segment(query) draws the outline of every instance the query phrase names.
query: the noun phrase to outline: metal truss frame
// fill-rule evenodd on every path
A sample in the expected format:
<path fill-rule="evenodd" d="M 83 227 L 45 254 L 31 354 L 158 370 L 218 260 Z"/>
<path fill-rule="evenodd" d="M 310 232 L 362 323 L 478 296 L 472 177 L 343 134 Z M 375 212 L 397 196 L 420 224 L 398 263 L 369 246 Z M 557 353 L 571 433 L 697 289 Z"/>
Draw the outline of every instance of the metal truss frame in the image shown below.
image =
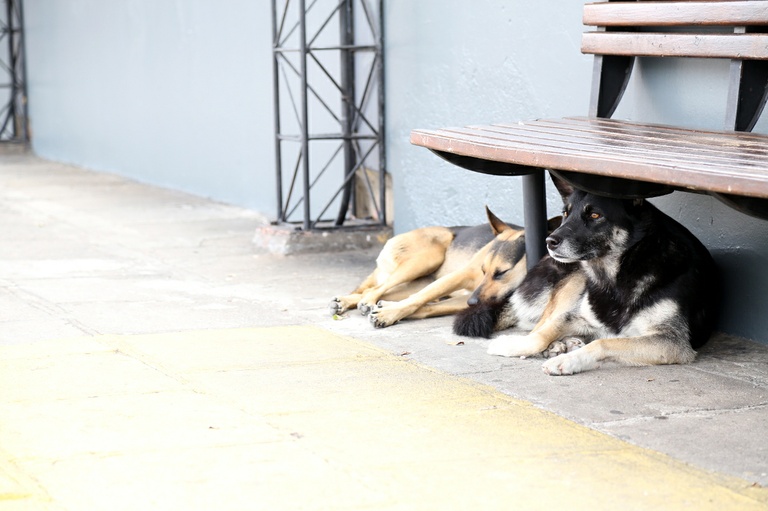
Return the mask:
<path fill-rule="evenodd" d="M 5 0 L 5 8 L 0 17 L 0 142 L 29 143 L 28 113 L 27 106 L 27 84 L 26 80 L 23 8 L 23 0 Z"/>
<path fill-rule="evenodd" d="M 296 223 L 298 229 L 311 230 L 367 225 L 386 225 L 388 213 L 385 206 L 386 182 L 384 128 L 383 0 L 272 0 L 273 35 L 273 78 L 276 170 L 277 174 L 277 223 Z M 356 201 L 366 200 L 374 206 L 368 218 L 356 218 Z M 334 128 L 329 132 L 316 132 L 315 117 L 321 113 Z M 309 157 L 315 143 L 337 144 L 335 151 L 317 151 L 314 158 Z M 338 27 L 338 35 L 329 33 L 331 27 Z M 328 60 L 335 52 L 340 60 Z M 360 198 L 361 190 L 368 196 Z"/>

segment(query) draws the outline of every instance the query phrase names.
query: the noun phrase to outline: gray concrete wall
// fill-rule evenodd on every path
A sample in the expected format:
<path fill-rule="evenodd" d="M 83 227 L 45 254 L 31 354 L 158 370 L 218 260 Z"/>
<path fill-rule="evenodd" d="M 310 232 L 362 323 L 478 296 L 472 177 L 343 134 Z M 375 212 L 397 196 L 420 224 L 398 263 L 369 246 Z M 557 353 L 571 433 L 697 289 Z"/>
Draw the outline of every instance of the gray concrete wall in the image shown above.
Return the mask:
<path fill-rule="evenodd" d="M 141 181 L 170 187 L 275 214 L 271 77 L 271 18 L 268 1 L 229 0 L 224 2 L 205 0 L 134 0 L 123 2 L 106 2 L 102 0 L 24 0 L 33 150 L 43 157 L 105 171 L 118 173 Z"/>
<path fill-rule="evenodd" d="M 396 231 L 434 223 L 476 223 L 484 221 L 484 203 L 506 220 L 522 222 L 521 180 L 478 175 L 443 162 L 424 148 L 411 146 L 408 140 L 411 129 L 488 123 L 496 121 L 587 113 L 591 59 L 580 53 L 581 2 L 488 0 L 477 2 L 434 0 L 391 0 L 386 3 L 387 45 L 387 120 L 388 166 L 393 175 Z M 559 201 L 553 194 L 549 205 L 557 212 Z"/>
<path fill-rule="evenodd" d="M 561 115 L 583 115 L 587 113 L 592 58 L 579 54 L 582 2 L 488 0 L 481 2 L 433 0 L 391 0 L 387 5 L 388 162 L 394 181 L 397 232 L 432 223 L 454 224 L 483 222 L 482 206 L 487 204 L 504 218 L 522 223 L 520 179 L 478 175 L 449 165 L 422 148 L 410 146 L 407 136 L 412 128 L 456 126 Z M 728 332 L 768 342 L 768 317 L 765 313 L 768 296 L 768 222 L 747 217 L 706 196 L 678 192 L 652 201 L 689 228 L 708 246 L 723 269 L 726 285 L 726 300 L 720 327 Z M 635 70 L 634 81 L 615 117 L 718 129 L 723 123 L 728 63 L 713 61 L 664 61 L 642 59 Z M 548 192 L 550 214 L 558 213 L 561 204 L 550 184 Z M 754 131 L 768 134 L 768 115 Z"/>

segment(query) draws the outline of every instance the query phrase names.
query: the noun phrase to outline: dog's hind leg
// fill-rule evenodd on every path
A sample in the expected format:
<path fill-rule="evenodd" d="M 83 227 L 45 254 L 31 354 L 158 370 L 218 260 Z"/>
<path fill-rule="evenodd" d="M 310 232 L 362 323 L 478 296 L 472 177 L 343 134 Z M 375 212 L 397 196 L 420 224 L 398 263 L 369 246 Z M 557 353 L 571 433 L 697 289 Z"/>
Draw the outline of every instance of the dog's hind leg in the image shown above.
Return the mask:
<path fill-rule="evenodd" d="M 572 374 L 596 368 L 603 361 L 611 361 L 624 365 L 657 365 L 690 363 L 695 359 L 696 353 L 690 344 L 688 323 L 679 315 L 679 307 L 671 300 L 663 300 L 638 314 L 618 337 L 596 339 L 583 348 L 570 353 L 560 355 L 545 362 L 542 368 L 547 374 L 554 375 Z M 641 334 L 636 336 L 625 335 L 635 333 Z"/>
<path fill-rule="evenodd" d="M 404 309 L 399 306 L 401 302 L 380 302 L 370 313 L 369 318 L 372 324 L 378 328 L 382 328 L 393 324 L 403 318 L 416 319 L 422 319 L 455 314 L 467 308 L 467 299 L 469 295 L 454 296 L 443 300 L 427 303 L 419 307 L 412 312 L 407 314 L 413 307 L 409 307 Z"/>
<path fill-rule="evenodd" d="M 411 231 L 391 240 L 382 252 L 377 260 L 377 284 L 364 292 L 358 307 L 365 316 L 377 302 L 388 292 L 398 286 L 432 274 L 445 262 L 445 254 L 455 235 L 448 229 L 440 227 L 431 227 Z"/>
<path fill-rule="evenodd" d="M 598 339 L 588 344 L 583 348 L 547 360 L 542 366 L 543 371 L 549 375 L 569 375 L 597 368 L 604 361 L 612 361 L 622 365 L 637 366 L 691 363 L 695 358 L 696 353 L 690 346 L 687 340 L 672 340 L 662 335 L 654 334 L 640 337 Z"/>

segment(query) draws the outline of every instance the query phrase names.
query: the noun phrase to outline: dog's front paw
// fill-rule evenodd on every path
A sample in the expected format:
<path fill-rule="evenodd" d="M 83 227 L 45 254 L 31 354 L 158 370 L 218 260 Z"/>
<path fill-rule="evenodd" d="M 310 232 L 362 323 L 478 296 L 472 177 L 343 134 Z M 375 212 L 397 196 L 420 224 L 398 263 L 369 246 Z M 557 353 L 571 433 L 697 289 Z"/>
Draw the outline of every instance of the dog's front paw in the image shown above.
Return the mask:
<path fill-rule="evenodd" d="M 597 362 L 584 348 L 573 352 L 559 355 L 544 362 L 541 369 L 547 374 L 553 376 L 574 374 L 588 370 L 593 369 L 597 366 Z"/>
<path fill-rule="evenodd" d="M 542 351 L 538 347 L 538 342 L 530 336 L 510 335 L 504 335 L 493 339 L 489 345 L 487 353 L 491 355 L 496 355 L 508 357 L 518 357 L 535 355 Z"/>
<path fill-rule="evenodd" d="M 565 375 L 569 375 L 575 372 L 566 354 L 560 354 L 544 362 L 542 369 L 546 374 L 552 376 Z"/>
<path fill-rule="evenodd" d="M 547 349 L 541 354 L 546 358 L 553 358 L 561 354 L 568 353 L 583 347 L 585 344 L 580 338 L 574 337 L 568 337 L 561 340 L 555 341 L 549 345 Z"/>

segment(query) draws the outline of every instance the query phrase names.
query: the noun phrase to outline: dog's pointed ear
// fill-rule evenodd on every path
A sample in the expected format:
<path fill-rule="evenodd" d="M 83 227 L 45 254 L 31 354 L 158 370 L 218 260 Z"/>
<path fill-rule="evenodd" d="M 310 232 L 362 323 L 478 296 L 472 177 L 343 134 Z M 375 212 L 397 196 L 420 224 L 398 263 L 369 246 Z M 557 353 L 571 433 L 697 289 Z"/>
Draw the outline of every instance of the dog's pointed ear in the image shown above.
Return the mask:
<path fill-rule="evenodd" d="M 485 208 L 488 221 L 495 236 L 503 232 L 512 228 L 493 214 L 486 204 Z"/>
<path fill-rule="evenodd" d="M 550 172 L 550 176 L 553 183 L 560 194 L 564 201 L 574 192 L 574 188 L 564 180 L 558 177 L 553 173 Z"/>
<path fill-rule="evenodd" d="M 547 223 L 547 228 L 548 234 L 550 234 L 559 227 L 562 223 L 563 217 L 561 216 L 557 216 L 549 219 Z"/>

